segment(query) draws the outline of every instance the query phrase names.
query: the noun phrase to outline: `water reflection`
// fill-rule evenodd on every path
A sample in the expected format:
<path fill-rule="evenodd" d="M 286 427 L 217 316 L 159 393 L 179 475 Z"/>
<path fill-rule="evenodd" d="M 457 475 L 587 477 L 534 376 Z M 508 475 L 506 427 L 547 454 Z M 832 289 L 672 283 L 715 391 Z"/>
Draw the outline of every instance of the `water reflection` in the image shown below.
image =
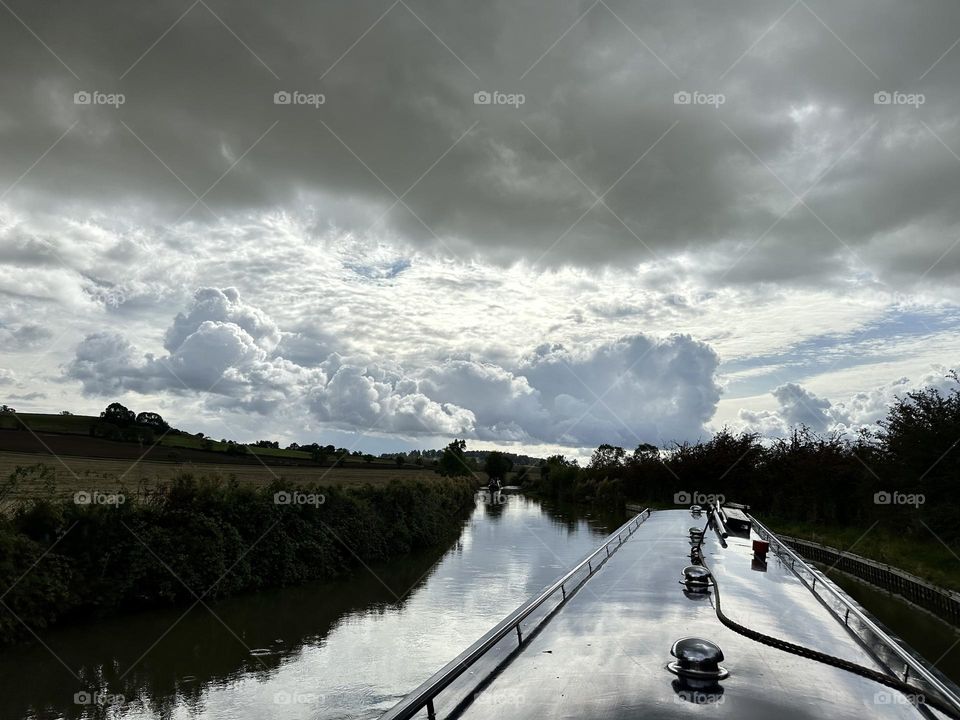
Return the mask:
<path fill-rule="evenodd" d="M 477 507 L 458 538 L 449 548 L 372 567 L 339 581 L 261 593 L 194 608 L 145 613 L 42 634 L 44 643 L 0 652 L 4 692 L 0 694 L 0 718 L 69 718 L 112 717 L 136 719 L 209 717 L 237 720 L 268 718 L 375 718 L 513 609 L 593 549 L 601 537 L 620 524 L 620 517 L 587 516 L 573 507 L 544 503 L 517 495 L 503 495 L 498 499 L 478 497 Z M 74 696 L 87 689 L 105 692 L 103 697 L 87 696 Z"/>

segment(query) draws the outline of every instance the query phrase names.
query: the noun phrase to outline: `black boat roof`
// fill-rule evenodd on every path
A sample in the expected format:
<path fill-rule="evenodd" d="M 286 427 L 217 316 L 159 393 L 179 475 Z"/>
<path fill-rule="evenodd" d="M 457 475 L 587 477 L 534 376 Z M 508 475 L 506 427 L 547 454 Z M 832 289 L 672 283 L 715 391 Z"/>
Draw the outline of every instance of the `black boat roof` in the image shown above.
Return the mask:
<path fill-rule="evenodd" d="M 944 716 L 875 681 L 751 640 L 721 624 L 714 609 L 713 592 L 691 592 L 682 582 L 684 568 L 691 564 L 691 528 L 706 525 L 706 515 L 695 517 L 687 510 L 653 511 L 622 544 L 616 540 L 591 562 L 589 579 L 554 605 L 520 623 L 520 634 L 505 634 L 484 653 L 483 662 L 462 661 L 454 682 L 432 699 L 435 718 L 461 717 L 467 720 L 567 718 L 688 718 L 703 714 L 717 718 L 799 720 L 827 718 L 912 718 Z M 751 629 L 886 673 L 902 658 L 903 649 L 887 647 L 890 637 L 878 637 L 868 616 L 826 578 L 812 570 L 822 587 L 852 603 L 855 617 L 838 617 L 838 610 L 809 588 L 809 578 L 793 569 L 798 558 L 769 553 L 765 564 L 755 559 L 751 542 L 767 535 L 757 522 L 750 531 L 724 537 L 723 528 L 706 530 L 702 545 L 703 558 L 719 584 L 725 615 Z M 729 676 L 719 681 L 691 681 L 668 670 L 673 643 L 688 636 L 711 641 L 720 647 Z M 918 667 L 932 682 L 954 694 L 958 690 L 940 675 Z M 429 681 L 411 695 L 419 699 L 433 695 Z M 384 717 L 404 717 L 403 702 Z M 452 663 L 432 679 L 449 677 Z M 409 717 L 429 717 L 426 709 Z"/>

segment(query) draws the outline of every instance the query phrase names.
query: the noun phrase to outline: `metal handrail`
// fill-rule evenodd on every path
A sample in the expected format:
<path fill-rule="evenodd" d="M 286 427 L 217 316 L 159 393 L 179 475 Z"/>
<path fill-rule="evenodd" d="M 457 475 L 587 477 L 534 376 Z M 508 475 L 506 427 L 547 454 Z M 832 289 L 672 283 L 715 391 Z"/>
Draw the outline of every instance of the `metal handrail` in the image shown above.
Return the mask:
<path fill-rule="evenodd" d="M 520 646 L 523 640 L 519 625 L 548 599 L 559 590 L 566 600 L 567 594 L 565 584 L 584 567 L 588 568 L 588 575 L 576 586 L 578 587 L 596 572 L 613 553 L 608 549 L 612 542 L 618 542 L 614 552 L 625 542 L 624 532 L 627 540 L 644 520 L 650 516 L 651 510 L 647 507 L 615 531 L 594 551 L 575 567 L 534 597 L 520 606 L 454 659 L 428 679 L 382 716 L 380 720 L 408 720 L 426 707 L 430 720 L 436 717 L 433 700 L 444 690 L 502 639 L 512 632 L 516 632 Z M 606 552 L 597 565 L 593 566 L 593 562 L 602 552 Z"/>
<path fill-rule="evenodd" d="M 834 586 L 824 574 L 806 562 L 774 533 L 755 518 L 751 516 L 752 523 L 770 540 L 776 543 L 791 560 L 793 565 L 798 562 L 810 571 L 814 578 L 813 587 L 809 588 L 815 593 L 817 579 L 820 579 L 820 585 L 828 590 L 847 610 L 846 616 L 853 615 L 872 633 L 891 649 L 905 664 L 909 671 L 918 676 L 940 693 L 942 697 L 960 711 L 960 697 L 927 669 L 911 654 L 892 638 L 856 605 L 843 594 L 837 591 Z"/>

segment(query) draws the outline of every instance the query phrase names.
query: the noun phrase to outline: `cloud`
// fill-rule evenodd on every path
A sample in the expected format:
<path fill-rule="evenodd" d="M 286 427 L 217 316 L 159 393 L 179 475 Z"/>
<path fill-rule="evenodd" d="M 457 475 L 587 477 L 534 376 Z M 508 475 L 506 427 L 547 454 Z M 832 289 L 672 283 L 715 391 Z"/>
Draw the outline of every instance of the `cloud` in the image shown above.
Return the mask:
<path fill-rule="evenodd" d="M 0 89 L 9 100 L 0 119 L 4 187 L 19 181 L 9 198 L 23 213 L 83 221 L 119 212 L 146 227 L 189 227 L 201 251 L 208 234 L 225 224 L 240 236 L 249 223 L 277 209 L 317 220 L 317 226 L 470 259 L 621 266 L 681 259 L 713 283 L 787 282 L 823 285 L 867 271 L 905 286 L 920 276 L 946 284 L 960 271 L 960 254 L 947 252 L 960 224 L 952 190 L 960 180 L 960 165 L 942 147 L 960 148 L 958 54 L 949 52 L 960 8 L 947 0 L 923 7 L 885 2 L 881 13 L 867 0 L 814 10 L 801 3 L 784 12 L 742 0 L 716 7 L 536 4 L 451 2 L 409 9 L 402 3 L 385 10 L 368 3 L 328 4 L 292 3 L 279 10 L 246 0 L 216 9 L 225 26 L 201 3 L 179 20 L 169 9 L 101 0 L 96 11 L 69 5 L 53 18 L 36 8 L 22 7 L 22 18 L 83 80 L 37 50 L 35 39 L 16 22 L 0 28 L 0 39 L 10 58 L 0 73 Z M 359 276 L 383 282 L 407 271 L 403 260 L 386 263 L 358 258 L 350 265 Z M 99 84 L 127 100 L 120 108 L 73 104 L 73 93 Z M 524 93 L 523 106 L 476 105 L 473 96 L 479 90 Z M 323 92 L 323 106 L 275 105 L 274 92 Z M 27 243 L 11 250 L 10 262 L 55 263 L 46 249 Z M 676 92 L 697 90 L 726 98 L 720 107 L 675 104 Z M 874 104 L 880 90 L 924 93 L 923 105 Z M 73 128 L 37 168 L 18 178 L 75 121 Z M 116 17 L 128 32 L 108 33 L 99 17 Z M 386 57 L 405 61 L 383 73 Z"/>
<path fill-rule="evenodd" d="M 187 314 L 179 313 L 165 336 L 164 347 L 171 352 L 175 352 L 182 348 L 185 342 L 206 324 L 212 322 L 222 325 L 229 325 L 243 331 L 245 337 L 258 346 L 270 350 L 276 346 L 280 339 L 279 329 L 263 312 L 243 302 L 236 288 L 217 289 L 208 287 L 197 290 L 194 295 L 192 307 Z M 204 334 L 219 332 L 209 325 L 204 329 Z"/>
<path fill-rule="evenodd" d="M 193 6 L 182 16 L 166 7 L 98 0 L 93 5 L 66 4 L 53 16 L 36 4 L 18 3 L 20 22 L 1 25 L 0 132 L 0 341 L 26 390 L 44 389 L 61 364 L 84 393 L 140 392 L 195 399 L 184 415 L 244 408 L 273 417 L 278 432 L 351 417 L 417 432 L 453 427 L 495 441 L 593 443 L 697 437 L 718 402 L 713 370 L 719 353 L 729 399 L 847 368 L 858 389 L 878 385 L 875 397 L 841 398 L 811 385 L 831 406 L 798 391 L 768 401 L 766 423 L 782 429 L 794 421 L 856 423 L 879 412 L 887 395 L 872 372 L 912 377 L 956 354 L 960 213 L 954 190 L 960 183 L 960 137 L 960 51 L 951 51 L 960 4 L 933 0 L 922 7 L 885 0 L 775 8 L 747 0 L 719 4 L 517 3 L 286 3 L 279 8 L 249 1 Z M 926 324 L 936 304 L 947 321 L 899 349 L 886 340 Z M 124 93 L 120 108 L 73 103 L 81 89 Z M 276 91 L 323 92 L 321 107 L 273 103 Z M 524 93 L 523 105 L 474 104 L 482 90 Z M 923 104 L 874 103 L 882 90 L 924 93 Z M 724 94 L 719 106 L 674 103 L 680 91 Z M 865 343 L 855 340 L 887 310 L 895 324 L 876 326 Z M 740 401 L 725 399 L 719 412 L 732 419 Z M 925 311 L 908 315 L 909 301 L 922 295 Z M 99 21 L 113 17 L 123 34 Z"/>
<path fill-rule="evenodd" d="M 41 399 L 47 399 L 47 394 L 40 392 L 33 392 L 20 395 L 17 394 L 9 395 L 9 399 L 17 401 L 21 400 L 24 401 L 31 401 Z"/>
<path fill-rule="evenodd" d="M 116 333 L 103 332 L 89 335 L 76 347 L 75 356 L 65 369 L 65 374 L 68 378 L 80 381 L 86 395 L 110 395 L 119 394 L 129 389 L 136 392 L 148 392 L 153 389 L 149 385 L 144 374 L 144 361 L 138 358 L 135 347 L 122 336 Z"/>
<path fill-rule="evenodd" d="M 0 345 L 8 352 L 25 352 L 37 349 L 53 336 L 52 332 L 46 328 L 33 323 L 13 324 L 8 325 L 0 322 Z"/>
<path fill-rule="evenodd" d="M 780 414 L 789 426 L 803 425 L 815 431 L 823 432 L 834 420 L 829 413 L 832 406 L 830 401 L 816 396 L 795 383 L 787 383 L 775 389 L 773 394 L 780 404 Z"/>
<path fill-rule="evenodd" d="M 187 312 L 178 314 L 165 335 L 166 356 L 141 353 L 119 333 L 90 334 L 80 343 L 64 375 L 79 382 L 87 395 L 114 395 L 129 391 L 140 393 L 200 393 L 212 407 L 244 408 L 268 415 L 281 406 L 300 405 L 322 423 L 335 428 L 406 435 L 459 436 L 496 441 L 560 443 L 582 447 L 611 441 L 627 445 L 697 438 L 715 410 L 720 391 L 714 377 L 719 359 L 710 347 L 682 334 L 659 340 L 639 334 L 573 351 L 561 345 L 540 345 L 513 368 L 474 358 L 449 358 L 420 365 L 389 363 L 368 356 L 331 353 L 321 359 L 322 348 L 337 340 L 316 330 L 323 342 L 312 340 L 308 332 L 286 333 L 265 313 L 244 301 L 236 289 L 201 288 Z"/>
<path fill-rule="evenodd" d="M 663 444 L 675 441 L 696 439 L 704 433 L 704 425 L 714 414 L 721 393 L 714 376 L 720 359 L 709 346 L 686 335 L 674 335 L 661 340 L 634 334 L 587 350 L 571 351 L 560 345 L 538 347 L 522 364 L 521 371 L 540 393 L 549 412 L 550 429 L 544 433 L 554 441 L 565 441 L 581 446 L 610 442 L 631 447 L 641 442 Z"/>
<path fill-rule="evenodd" d="M 836 431 L 845 432 L 855 432 L 862 428 L 876 429 L 877 422 L 886 417 L 891 406 L 899 399 L 905 398 L 910 392 L 933 388 L 946 394 L 956 387 L 955 381 L 949 376 L 947 368 L 939 366 L 915 381 L 903 377 L 865 392 L 856 393 L 846 402 L 833 403 L 825 398 L 821 398 L 796 383 L 787 383 L 776 388 L 772 393 L 779 405 L 777 410 L 754 411 L 742 407 L 738 413 L 741 429 L 770 437 L 785 437 L 792 429 L 802 425 L 820 433 Z"/>
<path fill-rule="evenodd" d="M 532 386 L 526 377 L 516 375 L 504 368 L 494 364 L 467 359 L 450 359 L 438 365 L 426 368 L 419 376 L 418 388 L 429 397 L 438 400 L 442 399 L 470 409 L 476 420 L 476 434 L 487 439 L 520 440 L 543 435 L 549 422 L 548 411 L 543 406 L 540 392 Z"/>
<path fill-rule="evenodd" d="M 94 333 L 85 337 L 65 371 L 68 377 L 81 381 L 84 393 L 90 395 L 110 395 L 128 390 L 141 393 L 166 391 L 181 392 L 188 391 L 211 392 L 234 399 L 238 404 L 263 410 L 284 399 L 294 376 L 316 374 L 271 354 L 281 338 L 279 329 L 266 314 L 242 301 L 236 289 L 203 288 L 195 292 L 189 312 L 178 314 L 164 336 L 164 347 L 169 351 L 167 355 L 141 354 L 120 334 L 109 332 Z"/>
<path fill-rule="evenodd" d="M 817 396 L 796 383 L 786 383 L 774 389 L 772 394 L 778 403 L 778 409 L 774 411 L 753 411 L 741 408 L 738 415 L 744 430 L 758 433 L 765 437 L 786 437 L 792 429 L 802 426 L 819 433 L 824 433 L 841 425 L 849 424 L 849 416 L 844 412 L 842 407 L 836 407 L 828 400 Z"/>
<path fill-rule="evenodd" d="M 905 398 L 909 393 L 927 388 L 937 389 L 943 394 L 947 394 L 957 387 L 956 383 L 949 375 L 949 369 L 943 366 L 937 366 L 913 382 L 907 377 L 901 377 L 893 381 L 874 388 L 867 392 L 857 393 L 847 402 L 839 405 L 849 419 L 849 424 L 855 427 L 874 425 L 886 416 L 890 406 L 899 399 Z"/>
<path fill-rule="evenodd" d="M 368 369 L 349 365 L 341 365 L 326 385 L 314 388 L 309 397 L 310 408 L 320 420 L 342 427 L 364 431 L 368 430 L 416 435 L 422 434 L 441 435 L 472 435 L 475 425 L 475 417 L 473 413 L 452 403 L 437 403 L 416 390 L 413 382 L 388 377 L 374 378 Z"/>

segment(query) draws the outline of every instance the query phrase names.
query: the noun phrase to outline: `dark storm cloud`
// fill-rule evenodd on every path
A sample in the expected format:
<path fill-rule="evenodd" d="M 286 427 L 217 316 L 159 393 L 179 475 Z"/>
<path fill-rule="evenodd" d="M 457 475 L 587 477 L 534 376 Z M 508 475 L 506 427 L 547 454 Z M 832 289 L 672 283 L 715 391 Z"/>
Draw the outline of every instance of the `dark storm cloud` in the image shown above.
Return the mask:
<path fill-rule="evenodd" d="M 624 3 L 407 2 L 265 3 L 188 0 L 177 4 L 11 2 L 1 27 L 0 194 L 19 209 L 72 216 L 120 210 L 148 225 L 193 221 L 199 245 L 207 223 L 276 208 L 316 211 L 325 225 L 361 233 L 373 229 L 446 254 L 626 266 L 687 251 L 712 282 L 792 281 L 825 282 L 832 276 L 872 270 L 893 281 L 952 278 L 960 267 L 960 250 L 950 253 L 960 218 L 954 195 L 960 177 L 959 48 L 938 59 L 957 40 L 960 6 L 946 0 L 921 6 L 891 2 Z M 77 90 L 124 94 L 120 107 L 73 104 Z M 278 90 L 324 94 L 321 106 L 273 104 Z M 523 93 L 523 105 L 474 105 L 477 91 Z M 873 103 L 879 90 L 924 94 L 920 106 Z M 46 248 L 23 242 L 15 250 L 19 264 L 54 262 Z M 674 104 L 674 94 L 683 91 L 725 95 L 722 105 Z"/>

